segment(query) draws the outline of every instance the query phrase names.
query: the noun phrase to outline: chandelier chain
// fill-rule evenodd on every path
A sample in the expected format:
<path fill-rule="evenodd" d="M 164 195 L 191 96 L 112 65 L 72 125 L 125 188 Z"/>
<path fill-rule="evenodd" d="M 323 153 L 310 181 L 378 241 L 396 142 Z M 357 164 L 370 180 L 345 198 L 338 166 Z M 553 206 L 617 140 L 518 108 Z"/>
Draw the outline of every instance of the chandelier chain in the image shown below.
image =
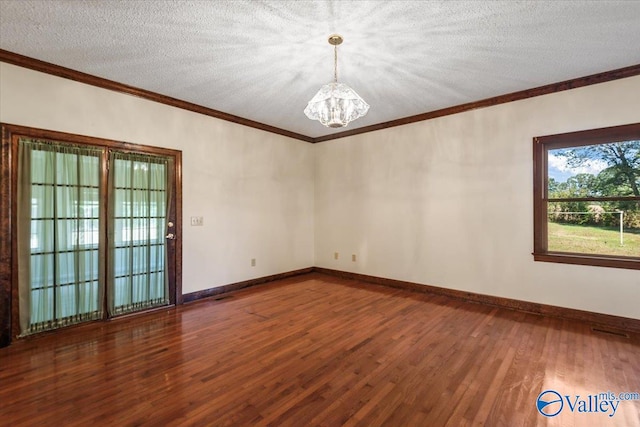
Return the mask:
<path fill-rule="evenodd" d="M 337 83 L 337 45 L 334 45 L 334 83 Z"/>

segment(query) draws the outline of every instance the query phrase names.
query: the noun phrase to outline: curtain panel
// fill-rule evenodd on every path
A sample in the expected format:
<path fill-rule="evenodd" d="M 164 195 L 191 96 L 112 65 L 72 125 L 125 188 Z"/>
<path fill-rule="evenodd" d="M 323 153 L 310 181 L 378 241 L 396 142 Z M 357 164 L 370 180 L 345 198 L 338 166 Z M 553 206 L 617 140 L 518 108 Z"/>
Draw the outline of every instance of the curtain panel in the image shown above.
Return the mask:
<path fill-rule="evenodd" d="M 109 198 L 109 252 L 108 281 L 111 285 L 108 289 L 108 305 L 110 314 L 117 315 L 169 304 L 169 298 L 165 235 L 167 228 L 166 222 L 171 194 L 168 180 L 172 162 L 167 158 L 136 153 L 129 153 L 110 151 Z"/>
<path fill-rule="evenodd" d="M 71 324 L 103 317 L 105 276 L 104 259 L 104 249 L 100 243 L 106 225 L 100 214 L 101 160 L 104 150 L 100 148 L 73 145 L 22 138 L 19 142 L 17 205 L 19 306 L 21 335 L 26 335 Z"/>

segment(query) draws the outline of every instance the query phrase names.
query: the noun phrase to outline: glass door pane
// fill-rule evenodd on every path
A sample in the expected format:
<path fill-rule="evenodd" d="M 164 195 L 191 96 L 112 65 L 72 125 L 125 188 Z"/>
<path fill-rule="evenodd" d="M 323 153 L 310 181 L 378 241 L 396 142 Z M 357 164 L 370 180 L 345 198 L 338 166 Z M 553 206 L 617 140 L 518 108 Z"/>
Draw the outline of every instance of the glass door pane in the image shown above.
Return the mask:
<path fill-rule="evenodd" d="M 54 142 L 25 139 L 20 139 L 19 150 L 20 167 L 19 206 L 19 228 L 30 234 L 18 245 L 29 268 L 21 268 L 19 284 L 21 305 L 27 305 L 21 318 L 21 330 L 23 335 L 102 317 L 104 272 L 99 247 L 101 222 L 100 217 L 100 168 L 103 150 L 91 147 L 82 147 Z"/>
<path fill-rule="evenodd" d="M 110 211 L 109 236 L 110 240 L 108 282 L 110 286 L 108 298 L 109 304 L 109 314 L 113 316 L 169 304 L 165 233 L 167 229 L 167 207 L 170 194 L 168 182 L 169 174 L 169 159 L 161 157 L 113 151 L 110 155 Z"/>

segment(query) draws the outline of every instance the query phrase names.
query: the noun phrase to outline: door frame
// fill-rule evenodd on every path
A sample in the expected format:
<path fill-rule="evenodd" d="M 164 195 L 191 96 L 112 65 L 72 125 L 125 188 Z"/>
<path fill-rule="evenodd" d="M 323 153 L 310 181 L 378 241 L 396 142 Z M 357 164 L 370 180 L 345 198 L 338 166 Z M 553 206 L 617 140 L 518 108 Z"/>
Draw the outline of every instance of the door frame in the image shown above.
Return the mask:
<path fill-rule="evenodd" d="M 0 348 L 9 345 L 19 334 L 17 249 L 15 240 L 17 228 L 17 169 L 18 137 L 24 137 L 57 141 L 83 145 L 99 146 L 104 148 L 127 152 L 133 152 L 172 157 L 174 167 L 170 172 L 175 186 L 172 190 L 175 209 L 174 217 L 176 239 L 167 241 L 167 251 L 173 250 L 175 254 L 173 263 L 167 265 L 170 273 L 173 269 L 174 283 L 170 283 L 170 304 L 179 305 L 183 303 L 182 288 L 182 152 L 178 150 L 137 144 L 81 135 L 3 123 L 0 123 L 2 134 L 2 142 L 0 148 Z M 106 162 L 102 164 L 106 169 Z M 100 173 L 106 173 L 105 169 Z"/>

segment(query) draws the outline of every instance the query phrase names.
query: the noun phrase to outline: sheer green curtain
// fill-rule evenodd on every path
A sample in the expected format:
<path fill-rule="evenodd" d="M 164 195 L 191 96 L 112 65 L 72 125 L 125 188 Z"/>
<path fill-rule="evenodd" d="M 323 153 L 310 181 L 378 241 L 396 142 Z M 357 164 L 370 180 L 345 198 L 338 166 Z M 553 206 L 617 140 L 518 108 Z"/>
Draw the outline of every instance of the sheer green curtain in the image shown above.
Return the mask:
<path fill-rule="evenodd" d="M 113 151 L 110 154 L 110 203 L 109 234 L 108 303 L 110 315 L 117 315 L 168 304 L 168 279 L 166 265 L 166 219 L 171 186 L 167 186 L 170 160 L 162 157 Z"/>
<path fill-rule="evenodd" d="M 25 335 L 70 324 L 103 317 L 104 273 L 104 251 L 99 245 L 104 225 L 100 218 L 100 176 L 102 149 L 84 146 L 78 146 L 22 138 L 19 143 L 18 166 L 18 247 L 20 319 L 21 333 Z"/>

